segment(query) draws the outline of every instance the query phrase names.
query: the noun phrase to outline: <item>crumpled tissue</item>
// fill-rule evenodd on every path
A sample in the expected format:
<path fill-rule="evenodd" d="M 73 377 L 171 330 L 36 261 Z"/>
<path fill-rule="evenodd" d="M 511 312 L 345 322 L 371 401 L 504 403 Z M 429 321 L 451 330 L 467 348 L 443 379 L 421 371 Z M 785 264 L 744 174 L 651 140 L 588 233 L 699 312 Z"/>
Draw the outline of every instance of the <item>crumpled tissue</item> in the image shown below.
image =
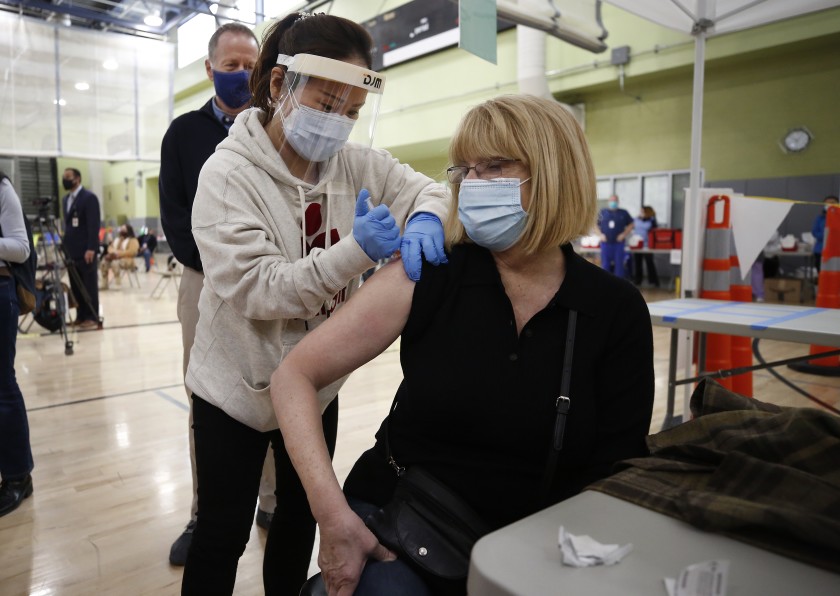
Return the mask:
<path fill-rule="evenodd" d="M 632 543 L 621 546 L 614 544 L 601 544 L 587 535 L 577 536 L 566 532 L 563 526 L 560 526 L 558 544 L 562 552 L 562 561 L 564 565 L 575 567 L 586 567 L 600 565 L 612 565 L 621 561 L 632 549 Z"/>

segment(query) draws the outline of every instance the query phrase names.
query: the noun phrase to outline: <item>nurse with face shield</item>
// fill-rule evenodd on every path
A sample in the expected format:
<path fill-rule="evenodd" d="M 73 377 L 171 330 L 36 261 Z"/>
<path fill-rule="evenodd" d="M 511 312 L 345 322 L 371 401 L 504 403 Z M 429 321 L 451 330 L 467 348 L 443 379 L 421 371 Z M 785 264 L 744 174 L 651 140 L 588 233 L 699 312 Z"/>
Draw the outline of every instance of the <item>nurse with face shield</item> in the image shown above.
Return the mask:
<path fill-rule="evenodd" d="M 231 594 L 238 561 L 249 538 L 264 455 L 269 443 L 274 450 L 277 476 L 277 508 L 266 540 L 263 579 L 266 594 L 297 594 L 306 577 L 314 541 L 315 525 L 304 491 L 288 457 L 270 399 L 270 375 L 281 360 L 308 333 L 332 315 L 358 288 L 360 275 L 380 259 L 401 252 L 408 276 L 419 278 L 421 255 L 432 264 L 445 262 L 441 221 L 449 206 L 445 188 L 393 158 L 387 151 L 371 148 L 374 126 L 385 83 L 384 76 L 370 70 L 372 41 L 366 31 L 355 22 L 329 15 L 292 14 L 266 29 L 259 59 L 249 80 L 253 106 L 239 114 L 225 139 L 202 168 L 192 214 L 193 233 L 204 264 L 205 280 L 199 303 L 200 316 L 186 379 L 193 398 L 199 517 L 184 571 L 182 594 Z M 338 392 L 346 377 L 332 383 L 320 393 L 318 406 L 330 455 L 334 452 L 338 413 Z M 332 346 L 336 353 L 354 349 L 350 344 Z"/>

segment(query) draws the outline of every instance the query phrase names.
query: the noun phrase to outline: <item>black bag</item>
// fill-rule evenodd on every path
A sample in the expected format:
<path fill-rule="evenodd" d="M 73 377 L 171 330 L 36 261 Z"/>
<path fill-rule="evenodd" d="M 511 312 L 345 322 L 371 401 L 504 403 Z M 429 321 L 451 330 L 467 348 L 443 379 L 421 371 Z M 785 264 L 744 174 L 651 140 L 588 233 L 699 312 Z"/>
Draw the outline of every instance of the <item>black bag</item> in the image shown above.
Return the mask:
<path fill-rule="evenodd" d="M 35 287 L 35 280 L 37 265 L 37 253 L 33 237 L 31 224 L 28 218 L 24 215 L 23 219 L 30 248 L 30 254 L 26 261 L 22 263 L 9 263 L 10 269 L 15 279 L 16 285 L 16 289 L 19 305 L 19 313 L 21 316 L 27 314 L 33 310 L 36 304 Z M 9 179 L 0 171 L 0 183 L 4 179 Z M 2 230 L 0 230 L 0 236 L 2 236 Z"/>
<path fill-rule="evenodd" d="M 391 550 L 410 559 L 409 564 L 413 564 L 437 578 L 445 580 L 465 580 L 468 573 L 471 550 L 478 539 L 490 532 L 490 528 L 472 508 L 457 495 L 433 476 L 418 466 L 404 467 L 398 465 L 391 451 L 389 419 L 398 404 L 396 396 L 385 424 L 385 443 L 389 463 L 396 471 L 398 479 L 393 497 L 386 505 L 366 518 L 365 523 L 381 543 Z M 569 390 L 577 312 L 572 310 L 569 315 L 565 347 L 565 356 L 561 378 L 561 394 L 556 401 L 556 419 L 546 468 L 543 477 L 539 503 L 548 497 L 554 475 L 558 454 L 562 448 L 566 418 L 570 407 Z"/>
<path fill-rule="evenodd" d="M 433 476 L 416 465 L 401 474 L 392 500 L 381 509 L 367 518 L 366 523 L 382 544 L 395 552 L 404 554 L 417 566 L 435 576 L 449 580 L 464 580 L 467 576 L 471 549 L 477 540 L 491 530 L 472 508 Z"/>

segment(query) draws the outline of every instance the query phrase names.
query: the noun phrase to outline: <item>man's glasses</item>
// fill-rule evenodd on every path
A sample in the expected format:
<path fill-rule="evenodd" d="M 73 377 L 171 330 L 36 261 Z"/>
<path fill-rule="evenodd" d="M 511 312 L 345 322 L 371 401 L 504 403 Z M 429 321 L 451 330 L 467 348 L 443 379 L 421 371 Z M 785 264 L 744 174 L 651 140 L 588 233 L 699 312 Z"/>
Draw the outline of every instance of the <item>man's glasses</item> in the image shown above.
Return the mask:
<path fill-rule="evenodd" d="M 517 159 L 501 158 L 498 158 L 477 163 L 473 166 L 452 166 L 446 169 L 448 181 L 453 184 L 461 184 L 468 174 L 470 170 L 474 170 L 478 178 L 487 180 L 502 177 L 505 168 L 512 163 L 522 161 Z"/>

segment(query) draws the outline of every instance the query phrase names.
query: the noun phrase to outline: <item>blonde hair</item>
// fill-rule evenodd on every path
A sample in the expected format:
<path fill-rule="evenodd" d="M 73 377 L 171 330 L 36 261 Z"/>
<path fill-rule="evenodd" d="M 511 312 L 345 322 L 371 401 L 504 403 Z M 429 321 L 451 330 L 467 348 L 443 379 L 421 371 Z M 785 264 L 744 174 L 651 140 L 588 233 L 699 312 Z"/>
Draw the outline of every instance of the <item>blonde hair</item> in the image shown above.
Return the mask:
<path fill-rule="evenodd" d="M 471 159 L 510 158 L 520 160 L 531 172 L 531 195 L 528 210 L 528 221 L 520 241 L 525 254 L 530 254 L 565 244 L 589 232 L 596 224 L 597 209 L 595 175 L 584 133 L 572 115 L 556 101 L 528 95 L 505 95 L 487 101 L 471 109 L 462 120 L 450 143 L 449 155 L 451 163 L 461 165 Z M 458 200 L 459 184 L 451 184 L 452 199 L 445 229 L 448 246 L 470 241 L 458 217 Z"/>

